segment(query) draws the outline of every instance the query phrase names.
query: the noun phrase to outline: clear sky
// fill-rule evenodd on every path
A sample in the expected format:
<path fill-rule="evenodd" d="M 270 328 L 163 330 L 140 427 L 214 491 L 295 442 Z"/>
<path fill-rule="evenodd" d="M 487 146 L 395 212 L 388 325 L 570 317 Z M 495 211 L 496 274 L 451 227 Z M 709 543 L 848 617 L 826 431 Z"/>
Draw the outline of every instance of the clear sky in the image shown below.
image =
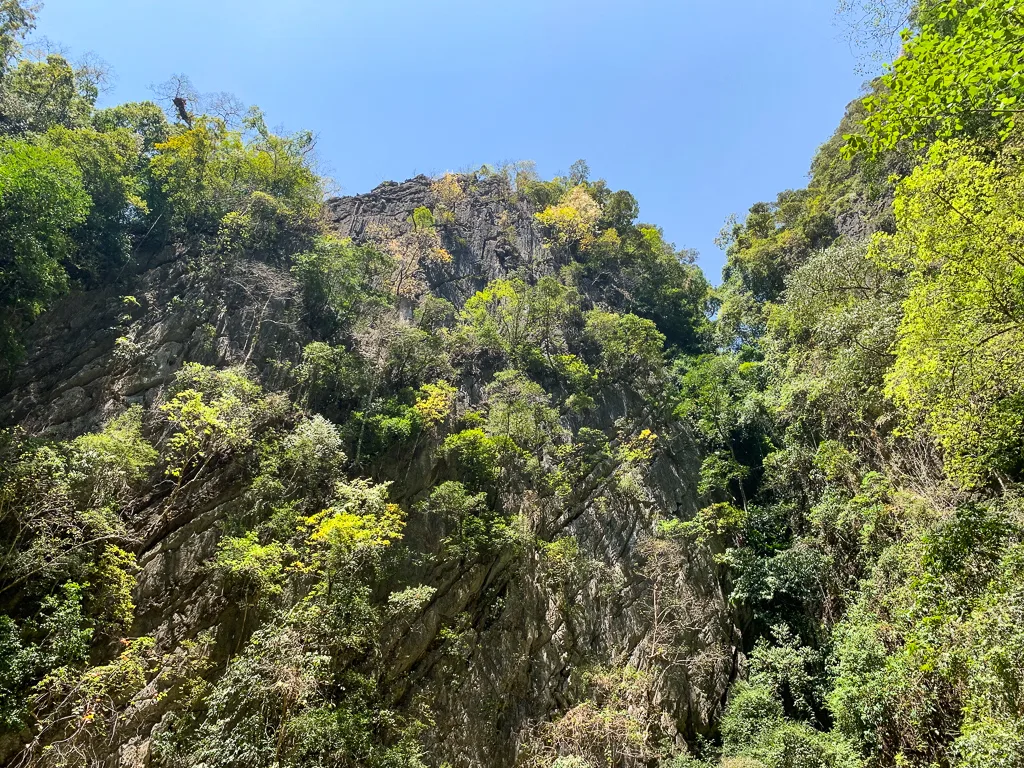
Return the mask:
<path fill-rule="evenodd" d="M 663 226 L 669 241 L 701 251 L 700 264 L 713 282 L 719 282 L 723 255 L 712 242 L 727 217 L 786 188 L 803 186 L 814 149 L 828 138 L 864 80 L 834 18 L 833 0 L 515 0 L 434 0 L 45 0 L 37 33 L 69 49 L 71 56 L 93 51 L 112 66 L 118 78 L 103 103 L 153 98 L 149 86 L 186 73 L 200 91 L 227 91 L 263 107 L 272 126 L 316 131 L 322 164 L 346 195 L 367 191 L 382 181 L 524 159 L 533 159 L 544 177 L 565 171 L 576 158 L 586 158 L 594 176 L 631 191 L 639 201 L 643 220 Z"/>

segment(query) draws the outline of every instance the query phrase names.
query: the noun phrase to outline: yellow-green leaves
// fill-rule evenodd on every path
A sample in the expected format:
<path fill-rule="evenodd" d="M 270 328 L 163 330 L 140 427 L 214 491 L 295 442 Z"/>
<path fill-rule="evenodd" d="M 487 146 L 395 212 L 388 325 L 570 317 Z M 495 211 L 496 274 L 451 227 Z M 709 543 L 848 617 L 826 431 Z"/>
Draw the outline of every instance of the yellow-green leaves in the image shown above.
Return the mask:
<path fill-rule="evenodd" d="M 226 537 L 219 543 L 213 566 L 230 584 L 239 588 L 247 595 L 261 600 L 281 592 L 281 582 L 284 572 L 283 564 L 284 550 L 278 542 L 260 544 L 256 531 L 249 531 L 244 536 Z"/>
<path fill-rule="evenodd" d="M 197 119 L 194 126 L 155 145 L 157 153 L 151 162 L 151 171 L 170 203 L 172 232 L 177 235 L 192 237 L 214 234 L 227 215 L 234 213 L 246 218 L 239 222 L 236 216 L 226 222 L 230 236 L 236 238 L 248 228 L 264 226 L 275 230 L 258 239 L 259 248 L 280 247 L 282 238 L 311 239 L 317 230 L 316 221 L 320 211 L 323 193 L 322 182 L 309 166 L 307 157 L 313 138 L 307 133 L 279 136 L 269 132 L 259 110 L 252 110 L 245 122 L 245 132 L 229 131 L 222 121 L 206 118 Z"/>
<path fill-rule="evenodd" d="M 587 250 L 593 242 L 596 225 L 601 216 L 600 206 L 587 191 L 585 186 L 581 184 L 569 190 L 558 204 L 549 206 L 542 212 L 535 214 L 535 219 L 549 231 L 550 242 L 563 247 L 574 247 L 581 251 Z"/>
<path fill-rule="evenodd" d="M 431 183 L 431 192 L 435 199 L 436 203 L 434 212 L 437 218 L 446 223 L 451 223 L 455 221 L 455 211 L 460 202 L 464 199 L 466 194 L 462 181 L 458 175 L 451 173 L 447 173 Z"/>
<path fill-rule="evenodd" d="M 166 414 L 174 430 L 168 441 L 168 475 L 179 479 L 188 471 L 205 466 L 214 456 L 247 447 L 252 444 L 255 428 L 273 409 L 276 402 L 273 398 L 263 398 L 261 388 L 251 381 L 239 369 L 219 370 L 193 363 L 183 367 L 176 382 L 177 393 L 159 409 Z"/>
<path fill-rule="evenodd" d="M 887 394 L 906 410 L 910 418 L 923 420 L 944 449 L 949 473 L 966 484 L 981 481 L 994 472 L 1014 470 L 1020 463 L 1024 417 L 1024 252 L 1024 184 L 1017 152 L 1006 152 L 997 163 L 987 163 L 966 145 L 937 143 L 926 161 L 899 185 L 895 207 L 898 229 L 895 235 L 877 237 L 871 251 L 878 264 L 909 271 L 912 285 L 896 346 L 896 360 L 887 377 Z"/>
<path fill-rule="evenodd" d="M 375 484 L 365 478 L 338 483 L 335 490 L 335 502 L 329 507 L 302 520 L 301 529 L 306 532 L 306 545 L 310 550 L 315 565 L 331 574 L 364 562 L 376 562 L 383 550 L 402 538 L 402 531 L 405 526 L 404 512 L 395 504 L 388 501 L 388 484 Z"/>
<path fill-rule="evenodd" d="M 142 406 L 134 405 L 123 414 L 110 421 L 101 431 L 83 435 L 72 441 L 72 466 L 81 480 L 80 488 L 87 496 L 92 506 L 119 505 L 127 504 L 133 492 L 147 476 L 157 459 L 157 451 L 142 435 Z"/>
<path fill-rule="evenodd" d="M 935 139 L 946 139 L 964 134 L 1005 139 L 1013 129 L 1024 91 L 1024 20 L 1014 0 L 945 0 L 929 10 L 931 21 L 913 38 L 906 33 L 903 54 L 892 64 L 877 93 L 864 99 L 869 113 L 864 124 L 865 134 L 848 134 L 844 153 L 849 156 L 865 149 L 874 154 L 895 148 L 902 139 L 911 139 L 919 149 Z"/>
<path fill-rule="evenodd" d="M 440 424 L 446 420 L 452 410 L 457 392 L 456 388 L 444 381 L 438 381 L 434 383 L 428 383 L 421 386 L 417 399 L 413 407 L 420 416 L 426 426 L 430 427 Z"/>

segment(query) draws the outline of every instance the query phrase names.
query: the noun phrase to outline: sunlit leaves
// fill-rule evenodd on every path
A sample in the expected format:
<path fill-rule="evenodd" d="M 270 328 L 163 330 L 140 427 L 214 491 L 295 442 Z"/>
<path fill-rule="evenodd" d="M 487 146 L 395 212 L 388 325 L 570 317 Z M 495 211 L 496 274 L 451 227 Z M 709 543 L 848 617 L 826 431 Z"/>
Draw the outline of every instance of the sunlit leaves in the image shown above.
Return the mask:
<path fill-rule="evenodd" d="M 1024 19 L 1013 0 L 946 0 L 929 9 L 928 22 L 916 36 L 905 32 L 903 53 L 892 65 L 877 93 L 864 99 L 869 112 L 864 124 L 864 133 L 847 135 L 847 154 L 867 149 L 876 154 L 895 147 L 902 139 L 910 139 L 919 149 L 936 139 L 946 139 L 969 133 L 981 138 L 1006 139 L 1014 127 L 1024 93 Z"/>
<path fill-rule="evenodd" d="M 1024 242 L 1024 184 L 1017 155 L 1010 151 L 997 163 L 985 163 L 970 148 L 955 144 L 936 144 L 927 161 L 900 185 L 895 206 L 898 224 L 897 234 L 878 238 L 872 250 L 877 262 L 907 269 L 911 275 L 911 287 L 896 349 L 896 360 L 887 378 L 887 392 L 914 417 L 924 419 L 945 450 L 950 471 L 964 482 L 977 482 L 993 472 L 1016 471 L 1019 462 L 1021 429 L 1024 424 L 1024 337 L 1021 333 L 1021 307 L 1024 303 L 1024 268 L 1018 255 Z"/>

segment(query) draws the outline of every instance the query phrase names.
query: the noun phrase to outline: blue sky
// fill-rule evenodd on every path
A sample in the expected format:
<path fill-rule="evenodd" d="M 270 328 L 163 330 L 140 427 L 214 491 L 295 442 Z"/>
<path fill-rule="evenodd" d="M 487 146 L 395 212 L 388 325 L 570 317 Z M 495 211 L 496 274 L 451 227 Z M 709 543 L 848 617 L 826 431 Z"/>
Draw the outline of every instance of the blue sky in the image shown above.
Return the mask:
<path fill-rule="evenodd" d="M 118 78 L 104 103 L 151 98 L 150 86 L 185 72 L 200 91 L 227 91 L 263 107 L 272 126 L 316 131 L 322 164 L 346 195 L 367 191 L 382 181 L 524 159 L 533 159 L 544 177 L 565 171 L 576 158 L 586 158 L 594 176 L 631 191 L 640 203 L 642 219 L 662 226 L 671 242 L 700 250 L 700 264 L 713 282 L 719 282 L 723 255 L 712 243 L 726 218 L 786 188 L 803 186 L 813 151 L 832 134 L 847 102 L 859 94 L 864 76 L 855 72 L 855 57 L 841 37 L 831 0 L 634 0 L 630 3 L 601 0 L 437 0 L 429 3 L 388 0 L 45 0 L 37 31 L 75 55 L 92 51 L 111 64 Z"/>

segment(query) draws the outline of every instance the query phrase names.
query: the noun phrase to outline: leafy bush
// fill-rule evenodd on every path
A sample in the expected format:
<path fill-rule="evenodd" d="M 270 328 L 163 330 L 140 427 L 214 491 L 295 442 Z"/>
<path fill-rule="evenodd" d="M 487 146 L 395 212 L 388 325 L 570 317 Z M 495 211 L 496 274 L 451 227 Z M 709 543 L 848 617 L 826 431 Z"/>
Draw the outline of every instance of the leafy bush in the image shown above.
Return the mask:
<path fill-rule="evenodd" d="M 569 190 L 560 200 L 557 205 L 550 205 L 535 215 L 536 220 L 551 233 L 551 243 L 585 252 L 591 245 L 594 239 L 594 230 L 601 215 L 601 207 L 590 195 L 584 185 L 580 184 Z"/>
<path fill-rule="evenodd" d="M 659 376 L 663 368 L 664 345 L 665 337 L 657 329 L 654 323 L 631 314 L 621 315 L 592 309 L 586 316 L 586 337 L 599 349 L 600 361 L 603 371 L 616 380 L 643 382 L 651 377 Z"/>
<path fill-rule="evenodd" d="M 441 446 L 441 455 L 453 463 L 457 474 L 470 490 L 479 492 L 491 489 L 498 476 L 499 466 L 499 451 L 494 440 L 481 429 L 473 428 L 449 435 Z"/>
<path fill-rule="evenodd" d="M 0 352 L 6 377 L 20 353 L 19 335 L 23 324 L 34 319 L 47 304 L 66 289 L 68 284 L 67 268 L 76 246 L 71 236 L 75 227 L 85 221 L 92 203 L 84 188 L 81 172 L 71 159 L 59 151 L 5 138 L 0 140 L 0 230 L 3 234 L 2 262 L 5 266 L 0 275 Z"/>
<path fill-rule="evenodd" d="M 256 531 L 251 531 L 241 537 L 226 537 L 218 543 L 218 550 L 212 565 L 226 580 L 229 588 L 233 587 L 239 589 L 244 599 L 258 602 L 272 598 L 281 592 L 281 581 L 283 574 L 282 560 L 284 553 L 280 545 L 275 542 L 264 545 L 260 545 Z"/>
<path fill-rule="evenodd" d="M 772 692 L 765 688 L 741 683 L 734 686 L 728 708 L 722 722 L 723 748 L 726 755 L 735 758 L 748 758 L 767 768 L 858 768 L 863 765 L 861 758 L 850 745 L 837 735 L 818 731 L 803 723 L 794 722 L 784 717 L 782 707 Z"/>
<path fill-rule="evenodd" d="M 166 473 L 182 482 L 189 474 L 200 474 L 215 461 L 252 446 L 258 432 L 281 405 L 280 401 L 264 396 L 260 387 L 249 379 L 241 369 L 218 370 L 195 363 L 187 363 L 178 371 L 172 397 L 159 408 L 166 415 L 172 431 L 167 443 L 168 465 Z"/>

